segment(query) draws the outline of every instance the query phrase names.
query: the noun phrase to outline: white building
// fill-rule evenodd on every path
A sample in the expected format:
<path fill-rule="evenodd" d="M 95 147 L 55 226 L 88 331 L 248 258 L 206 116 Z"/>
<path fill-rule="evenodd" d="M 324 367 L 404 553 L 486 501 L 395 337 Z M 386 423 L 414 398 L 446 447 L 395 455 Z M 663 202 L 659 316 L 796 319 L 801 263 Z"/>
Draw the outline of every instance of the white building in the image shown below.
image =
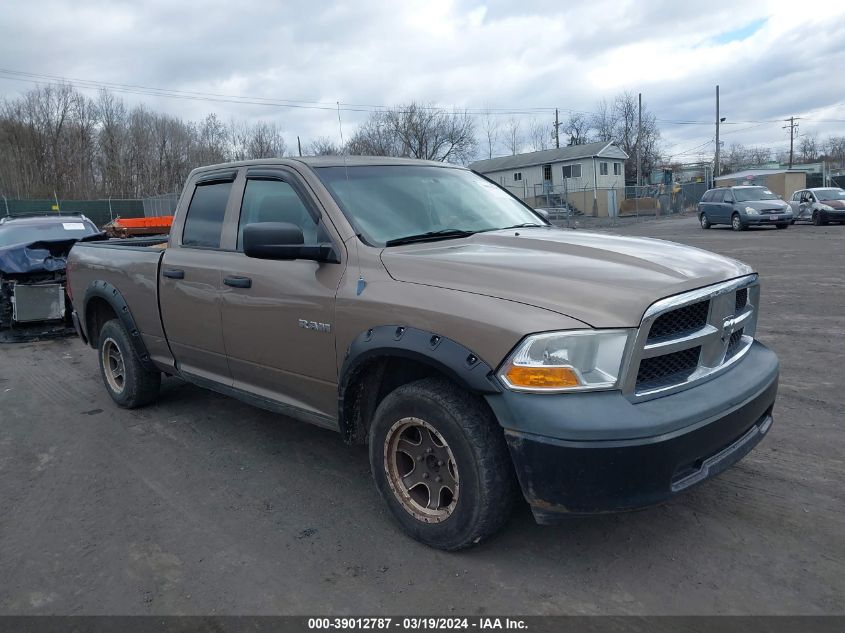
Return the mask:
<path fill-rule="evenodd" d="M 469 167 L 500 184 L 533 206 L 559 205 L 564 201 L 588 215 L 608 216 L 618 214 L 619 205 L 624 198 L 625 175 L 625 162 L 629 157 L 624 151 L 610 142 L 598 142 L 495 158 L 473 162 Z"/>

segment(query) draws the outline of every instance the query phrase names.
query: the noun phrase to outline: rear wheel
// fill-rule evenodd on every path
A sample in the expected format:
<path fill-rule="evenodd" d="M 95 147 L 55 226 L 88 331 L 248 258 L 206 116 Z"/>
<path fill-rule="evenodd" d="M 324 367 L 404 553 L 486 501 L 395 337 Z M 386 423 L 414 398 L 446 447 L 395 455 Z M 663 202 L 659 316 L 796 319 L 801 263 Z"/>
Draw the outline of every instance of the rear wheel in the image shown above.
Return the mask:
<path fill-rule="evenodd" d="M 731 224 L 733 231 L 741 231 L 745 229 L 745 225 L 742 222 L 738 213 L 734 213 L 732 217 Z"/>
<path fill-rule="evenodd" d="M 711 228 L 712 225 L 706 215 L 706 214 L 702 213 L 700 216 L 700 224 L 702 229 L 707 229 Z"/>
<path fill-rule="evenodd" d="M 99 334 L 99 361 L 102 378 L 109 394 L 118 405 L 125 408 L 135 408 L 148 404 L 156 399 L 160 388 L 161 376 L 160 372 L 149 369 L 143 365 L 132 347 L 129 336 L 121 324 L 116 318 L 105 323 Z"/>
<path fill-rule="evenodd" d="M 442 378 L 428 378 L 401 386 L 384 398 L 376 410 L 369 433 L 369 450 L 372 473 L 378 490 L 395 518 L 406 532 L 418 541 L 439 549 L 456 550 L 471 546 L 499 531 L 510 515 L 516 488 L 515 478 L 502 431 L 483 401 Z"/>

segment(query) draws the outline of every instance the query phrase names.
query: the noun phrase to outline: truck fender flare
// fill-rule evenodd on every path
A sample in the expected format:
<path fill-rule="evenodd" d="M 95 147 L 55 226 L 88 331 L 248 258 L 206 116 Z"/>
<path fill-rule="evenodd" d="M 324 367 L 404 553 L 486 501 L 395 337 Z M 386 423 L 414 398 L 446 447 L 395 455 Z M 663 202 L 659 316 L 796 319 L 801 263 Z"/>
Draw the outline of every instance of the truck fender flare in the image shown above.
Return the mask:
<path fill-rule="evenodd" d="M 107 281 L 95 280 L 90 283 L 85 292 L 83 304 L 85 308 L 84 321 L 79 324 L 85 327 L 89 340 L 91 340 L 91 333 L 87 331 L 88 305 L 93 298 L 102 298 L 112 308 L 128 334 L 135 353 L 138 359 L 144 367 L 150 370 L 156 369 L 152 362 L 148 351 L 143 341 L 139 330 L 126 301 L 118 289 Z"/>
<path fill-rule="evenodd" d="M 406 358 L 426 364 L 437 370 L 470 392 L 481 394 L 501 393 L 502 389 L 493 376 L 493 369 L 475 353 L 454 340 L 432 332 L 400 325 L 383 325 L 368 329 L 357 336 L 349 346 L 341 370 L 338 385 L 338 421 L 341 433 L 347 441 L 354 441 L 356 422 L 351 419 L 351 407 L 348 401 L 348 388 L 360 377 L 360 373 L 369 362 L 379 358 Z"/>

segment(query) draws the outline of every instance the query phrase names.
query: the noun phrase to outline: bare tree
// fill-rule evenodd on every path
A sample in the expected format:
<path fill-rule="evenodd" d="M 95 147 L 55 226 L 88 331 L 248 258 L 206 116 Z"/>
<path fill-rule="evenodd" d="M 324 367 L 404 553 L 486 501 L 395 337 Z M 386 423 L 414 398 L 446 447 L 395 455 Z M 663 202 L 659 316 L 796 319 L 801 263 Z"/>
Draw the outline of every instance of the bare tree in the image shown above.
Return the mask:
<path fill-rule="evenodd" d="M 591 123 L 588 117 L 581 113 L 575 112 L 571 112 L 563 125 L 564 132 L 569 138 L 568 145 L 579 145 L 587 142 L 587 134 L 590 128 Z"/>
<path fill-rule="evenodd" d="M 594 132 L 594 136 L 597 141 L 603 141 L 608 142 L 614 140 L 616 127 L 614 114 L 613 110 L 606 100 L 602 100 L 596 104 L 596 108 L 591 120 L 591 126 Z"/>
<path fill-rule="evenodd" d="M 760 166 L 769 162 L 772 158 L 772 152 L 769 147 L 761 146 L 754 146 L 748 149 L 748 161 L 753 166 Z"/>
<path fill-rule="evenodd" d="M 406 105 L 373 113 L 367 121 L 356 131 L 349 143 L 349 153 L 397 156 L 403 156 L 440 161 L 466 162 L 472 158 L 476 148 L 475 127 L 472 117 L 464 111 L 447 112 L 431 105 L 423 105 L 412 102 Z"/>
<path fill-rule="evenodd" d="M 505 138 L 506 146 L 511 155 L 516 155 L 522 147 L 523 143 L 522 132 L 519 120 L 514 117 L 510 117 L 505 126 Z"/>
<path fill-rule="evenodd" d="M 819 147 L 817 135 L 815 133 L 801 134 L 798 146 L 799 155 L 803 163 L 815 162 L 819 157 Z"/>
<path fill-rule="evenodd" d="M 342 148 L 333 141 L 330 137 L 323 136 L 315 139 L 307 149 L 307 154 L 315 156 L 333 156 L 342 154 Z"/>
<path fill-rule="evenodd" d="M 550 148 L 552 144 L 552 128 L 543 121 L 532 118 L 529 125 L 529 141 L 532 151 L 542 151 Z"/>
<path fill-rule="evenodd" d="M 824 145 L 826 157 L 837 166 L 841 167 L 845 166 L 845 136 L 829 136 Z"/>
<path fill-rule="evenodd" d="M 495 115 L 487 108 L 480 118 L 481 125 L 484 143 L 486 147 L 486 158 L 493 158 L 495 148 L 497 143 L 500 132 L 500 124 Z"/>

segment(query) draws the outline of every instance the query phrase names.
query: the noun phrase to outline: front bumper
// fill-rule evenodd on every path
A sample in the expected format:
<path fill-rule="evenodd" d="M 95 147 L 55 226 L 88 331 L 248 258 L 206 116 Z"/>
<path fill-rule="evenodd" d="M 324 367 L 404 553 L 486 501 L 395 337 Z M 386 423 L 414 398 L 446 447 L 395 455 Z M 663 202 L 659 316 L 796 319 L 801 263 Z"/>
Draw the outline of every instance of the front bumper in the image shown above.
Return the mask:
<path fill-rule="evenodd" d="M 764 437 L 772 425 L 772 412 L 778 385 L 778 362 L 775 354 L 756 341 L 744 358 L 724 374 L 682 392 L 634 404 L 617 391 L 574 394 L 520 394 L 512 392 L 487 397 L 503 427 L 523 493 L 540 524 L 553 522 L 565 514 L 591 514 L 629 510 L 659 503 L 692 486 L 718 474 L 742 458 Z"/>
<path fill-rule="evenodd" d="M 834 209 L 829 211 L 818 211 L 822 214 L 822 218 L 826 221 L 841 222 L 845 221 L 845 210 Z"/>
<path fill-rule="evenodd" d="M 790 211 L 785 213 L 752 216 L 745 213 L 743 217 L 743 223 L 754 226 L 761 225 L 768 225 L 787 224 L 792 222 L 796 218 Z"/>

